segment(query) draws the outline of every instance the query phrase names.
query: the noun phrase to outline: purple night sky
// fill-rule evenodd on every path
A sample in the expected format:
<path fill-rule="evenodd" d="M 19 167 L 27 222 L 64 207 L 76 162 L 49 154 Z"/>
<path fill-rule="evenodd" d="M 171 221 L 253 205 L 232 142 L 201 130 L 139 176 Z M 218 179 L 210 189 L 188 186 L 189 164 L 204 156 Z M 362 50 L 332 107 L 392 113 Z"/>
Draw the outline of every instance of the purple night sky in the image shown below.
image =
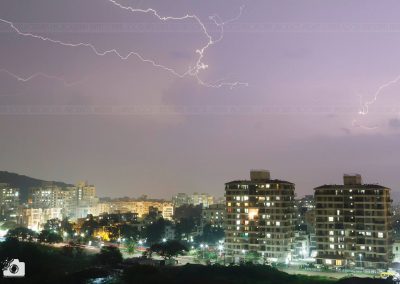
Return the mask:
<path fill-rule="evenodd" d="M 314 187 L 327 183 L 342 183 L 342 173 L 361 173 L 365 182 L 382 184 L 391 187 L 395 193 L 399 187 L 400 135 L 400 23 L 399 19 L 400 3 L 396 1 L 240 1 L 233 0 L 205 1 L 134 1 L 118 0 L 121 4 L 141 9 L 154 8 L 162 16 L 179 17 L 188 13 L 197 15 L 216 40 L 220 34 L 209 17 L 216 14 L 223 20 L 234 19 L 245 4 L 241 18 L 226 24 L 223 39 L 206 50 L 203 62 L 210 66 L 198 76 L 206 82 L 246 82 L 250 86 L 212 88 L 201 85 L 191 76 L 180 78 L 162 69 L 141 61 L 135 55 L 123 61 L 114 54 L 98 56 L 88 47 L 69 47 L 35 38 L 19 35 L 4 21 L 0 23 L 0 169 L 44 179 L 71 182 L 86 180 L 96 185 L 99 196 L 136 196 L 147 194 L 151 197 L 169 197 L 178 192 L 207 192 L 222 197 L 226 181 L 248 178 L 250 168 L 270 169 L 272 177 L 296 182 L 297 195 L 311 194 Z M 122 55 L 133 51 L 182 73 L 195 63 L 197 56 L 195 50 L 205 45 L 208 39 L 194 20 L 162 22 L 149 13 L 133 13 L 113 5 L 109 0 L 20 0 L 1 0 L 0 5 L 0 19 L 13 22 L 22 31 L 69 43 L 91 43 L 102 51 L 116 48 Z M 105 114 L 98 111 L 82 114 L 67 114 L 68 106 L 83 107 L 104 106 Z M 58 110 L 49 113 L 49 108 L 40 108 L 38 112 L 21 113 L 23 106 L 33 107 L 58 106 Z M 14 77 L 7 71 L 24 78 L 42 72 L 53 77 L 36 76 L 25 82 Z M 373 101 L 365 115 L 360 115 L 361 102 Z"/>

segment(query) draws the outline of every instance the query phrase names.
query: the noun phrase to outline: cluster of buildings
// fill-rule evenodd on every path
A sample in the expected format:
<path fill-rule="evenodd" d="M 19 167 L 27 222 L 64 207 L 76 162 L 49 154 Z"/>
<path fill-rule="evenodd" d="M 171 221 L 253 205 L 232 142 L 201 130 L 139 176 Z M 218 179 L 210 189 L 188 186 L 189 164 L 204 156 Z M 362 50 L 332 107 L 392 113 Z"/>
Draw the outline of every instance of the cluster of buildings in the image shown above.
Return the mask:
<path fill-rule="evenodd" d="M 319 264 L 334 267 L 384 269 L 393 262 L 400 262 L 400 206 L 392 206 L 389 188 L 375 184 L 363 184 L 360 174 L 344 175 L 342 185 L 324 185 L 314 188 L 314 194 L 296 200 L 295 184 L 285 180 L 271 178 L 270 172 L 265 170 L 251 170 L 249 180 L 234 180 L 225 184 L 225 196 L 221 201 L 206 193 L 180 193 L 173 197 L 171 201 L 140 198 L 100 199 L 96 197 L 95 187 L 85 182 L 62 188 L 51 183 L 30 190 L 27 202 L 21 202 L 19 189 L 0 183 L 0 218 L 4 221 L 10 220 L 39 231 L 47 220 L 68 218 L 79 222 L 91 215 L 100 223 L 103 215 L 118 214 L 135 221 L 150 215 L 173 221 L 175 209 L 182 206 L 190 208 L 201 208 L 201 220 L 194 234 L 200 235 L 205 225 L 225 230 L 224 256 L 228 262 L 236 262 L 245 261 L 248 254 L 256 255 L 265 262 L 290 262 L 302 259 L 313 259 Z M 175 235 L 172 225 L 167 227 L 166 238 L 173 239 Z M 107 233 L 99 231 L 99 235 Z"/>
<path fill-rule="evenodd" d="M 204 208 L 206 208 L 213 204 L 221 202 L 221 200 L 217 200 L 212 196 L 206 193 L 198 193 L 196 192 L 190 195 L 186 193 L 179 193 L 173 197 L 172 198 L 172 202 L 175 207 L 178 207 L 186 205 L 191 205 L 196 206 L 200 205 Z"/>
<path fill-rule="evenodd" d="M 344 181 L 342 185 L 322 185 L 314 189 L 314 196 L 307 196 L 300 200 L 295 200 L 295 184 L 284 180 L 272 179 L 269 172 L 264 170 L 253 170 L 250 174 L 250 180 L 242 180 L 232 181 L 225 184 L 226 207 L 225 226 L 225 255 L 233 261 L 239 261 L 245 258 L 246 254 L 253 253 L 258 254 L 267 261 L 289 262 L 297 258 L 314 257 L 318 264 L 339 267 L 358 267 L 376 269 L 386 269 L 393 259 L 392 211 L 391 206 L 390 189 L 376 184 L 363 184 L 360 175 L 344 175 Z"/>
<path fill-rule="evenodd" d="M 36 231 L 41 230 L 46 222 L 51 219 L 62 219 L 67 218 L 74 221 L 82 218 L 86 218 L 88 215 L 99 216 L 103 214 L 123 213 L 135 213 L 138 218 L 153 213 L 160 214 L 164 219 L 171 220 L 174 213 L 174 207 L 172 203 L 162 200 L 140 200 L 130 199 L 100 200 L 96 195 L 96 191 L 95 186 L 84 182 L 80 182 L 73 186 L 66 186 L 62 187 L 50 182 L 38 187 L 31 187 L 29 191 L 27 200 L 21 200 L 20 190 L 5 183 L 0 183 L 0 222 L 11 221 Z"/>

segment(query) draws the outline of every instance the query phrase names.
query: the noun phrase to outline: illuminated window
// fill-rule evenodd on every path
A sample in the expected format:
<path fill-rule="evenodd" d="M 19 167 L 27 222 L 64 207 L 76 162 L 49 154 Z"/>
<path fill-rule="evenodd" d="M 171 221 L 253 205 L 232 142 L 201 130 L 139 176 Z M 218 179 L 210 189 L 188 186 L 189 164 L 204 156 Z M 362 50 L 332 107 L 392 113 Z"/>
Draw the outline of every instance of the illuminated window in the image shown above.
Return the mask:
<path fill-rule="evenodd" d="M 327 219 L 331 222 L 334 221 L 334 217 L 331 216 Z"/>
<path fill-rule="evenodd" d="M 325 264 L 330 265 L 332 264 L 332 260 L 328 259 L 326 259 L 325 262 Z"/>
<path fill-rule="evenodd" d="M 361 251 L 362 250 L 365 250 L 365 246 L 360 246 Z"/>
<path fill-rule="evenodd" d="M 240 225 L 240 220 L 237 220 L 236 223 L 238 225 Z"/>
<path fill-rule="evenodd" d="M 329 240 L 330 242 L 334 242 L 335 238 L 334 240 L 334 237 L 330 237 Z"/>
<path fill-rule="evenodd" d="M 335 249 L 335 245 L 333 244 L 331 244 L 329 245 L 330 249 Z"/>
<path fill-rule="evenodd" d="M 276 226 L 280 226 L 280 222 L 278 221 L 276 221 Z"/>
<path fill-rule="evenodd" d="M 258 208 L 249 208 L 249 213 L 248 211 L 249 216 L 249 220 L 253 220 L 254 218 L 258 216 Z"/>
<path fill-rule="evenodd" d="M 266 188 L 270 188 L 270 184 L 266 184 L 265 186 Z"/>
<path fill-rule="evenodd" d="M 334 235 L 334 231 L 329 231 L 329 235 Z"/>
<path fill-rule="evenodd" d="M 378 232 L 378 238 L 383 238 L 384 237 L 383 232 Z"/>
<path fill-rule="evenodd" d="M 277 195 L 276 200 L 280 200 L 280 197 L 278 196 Z"/>

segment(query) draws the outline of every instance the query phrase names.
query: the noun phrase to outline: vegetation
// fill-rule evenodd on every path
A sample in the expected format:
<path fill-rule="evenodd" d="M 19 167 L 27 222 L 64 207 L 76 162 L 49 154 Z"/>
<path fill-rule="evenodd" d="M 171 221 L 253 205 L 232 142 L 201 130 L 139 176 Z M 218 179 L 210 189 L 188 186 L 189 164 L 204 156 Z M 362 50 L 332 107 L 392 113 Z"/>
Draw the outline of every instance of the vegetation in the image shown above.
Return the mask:
<path fill-rule="evenodd" d="M 174 240 L 170 241 L 169 241 L 157 244 L 153 244 L 150 248 L 150 252 L 154 253 L 158 253 L 157 254 L 165 259 L 170 259 L 174 257 L 182 254 L 186 251 L 188 251 L 188 248 L 184 245 L 178 241 Z"/>
<path fill-rule="evenodd" d="M 117 247 L 113 246 L 103 246 L 100 252 L 97 256 L 97 262 L 103 265 L 115 265 L 121 263 L 123 258 L 121 253 Z"/>
<path fill-rule="evenodd" d="M 3 260 L 18 259 L 22 262 L 25 262 L 25 268 L 26 276 L 21 279 L 2 279 L 0 283 L 61 283 L 65 276 L 66 275 L 92 266 L 94 262 L 94 256 L 91 256 L 83 254 L 78 258 L 76 258 L 65 255 L 61 249 L 41 245 L 41 244 L 23 241 L 22 242 L 15 238 L 10 238 L 0 244 L 0 259 Z"/>
<path fill-rule="evenodd" d="M 335 281 L 323 279 L 319 277 L 311 277 L 295 275 L 290 275 L 268 266 L 251 265 L 233 266 L 228 267 L 217 265 L 210 266 L 196 265 L 188 265 L 177 267 L 159 267 L 141 266 L 137 265 L 124 270 L 122 279 L 122 283 L 137 283 L 146 284 L 150 283 L 177 284 L 184 284 L 188 283 L 195 284 L 213 283 L 224 284 L 274 284 L 328 284 L 333 283 Z"/>
<path fill-rule="evenodd" d="M 42 230 L 38 236 L 38 241 L 41 242 L 53 244 L 51 243 L 59 243 L 63 241 L 63 238 L 57 233 L 53 231 L 47 230 Z"/>
<path fill-rule="evenodd" d="M 196 241 L 201 243 L 216 244 L 221 240 L 224 238 L 224 232 L 223 228 L 216 227 L 212 227 L 211 224 L 206 224 L 203 229 L 203 231 L 202 235 L 197 238 L 196 237 Z"/>
<path fill-rule="evenodd" d="M 165 227 L 170 224 L 172 223 L 168 221 L 161 218 L 147 226 L 145 230 L 145 235 L 147 239 L 147 243 L 151 244 L 149 245 L 155 244 L 161 242 L 165 231 Z"/>
<path fill-rule="evenodd" d="M 34 231 L 24 227 L 18 227 L 8 231 L 7 235 L 6 233 L 6 238 L 10 239 L 13 238 L 21 240 L 28 240 L 30 241 L 34 239 L 32 238 L 35 238 L 37 234 Z"/>

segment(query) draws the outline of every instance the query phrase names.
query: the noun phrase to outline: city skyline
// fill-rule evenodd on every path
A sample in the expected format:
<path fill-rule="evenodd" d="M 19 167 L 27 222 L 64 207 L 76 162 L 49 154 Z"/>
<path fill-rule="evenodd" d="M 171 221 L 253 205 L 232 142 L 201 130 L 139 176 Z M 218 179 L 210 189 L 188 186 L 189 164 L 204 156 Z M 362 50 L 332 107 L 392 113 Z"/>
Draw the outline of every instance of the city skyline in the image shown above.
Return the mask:
<path fill-rule="evenodd" d="M 0 123 L 2 156 L 0 169 L 48 180 L 52 179 L 70 182 L 86 179 L 96 184 L 99 195 L 132 196 L 147 194 L 166 198 L 178 192 L 205 192 L 216 195 L 222 194 L 224 182 L 240 177 L 251 168 L 268 168 L 278 177 L 287 177 L 295 182 L 298 195 L 310 194 L 315 186 L 325 183 L 337 183 L 343 173 L 359 172 L 367 183 L 380 183 L 393 189 L 393 196 L 398 199 L 399 134 L 398 97 L 400 68 L 394 63 L 400 60 L 397 48 L 400 43 L 397 11 L 400 6 L 395 0 L 379 6 L 375 1 L 323 3 L 316 1 L 220 1 L 216 3 L 179 2 L 135 1 L 120 1 L 124 5 L 140 9 L 154 8 L 161 16 L 183 17 L 187 14 L 199 16 L 166 23 L 151 13 L 134 13 L 115 5 L 115 1 L 61 1 L 57 3 L 43 0 L 25 4 L 23 9 L 14 1 L 7 0 L 0 3 L 0 52 L 2 59 L 0 70 Z M 25 35 L 29 33 L 65 43 L 91 43 L 100 53 L 115 48 L 124 56 L 133 50 L 183 74 L 189 65 L 203 82 L 241 82 L 246 84 L 215 88 L 199 83 L 195 76 L 180 77 L 133 57 L 123 60 L 114 53 L 99 57 L 89 46 L 71 47 Z M 197 50 L 210 42 L 199 23 L 203 23 L 216 43 L 207 48 L 201 62 L 210 66 L 203 70 L 196 64 Z M 221 24 L 226 22 L 225 33 L 221 34 Z M 80 110 L 87 114 L 75 114 Z M 22 108 L 34 106 L 27 111 Z"/>

